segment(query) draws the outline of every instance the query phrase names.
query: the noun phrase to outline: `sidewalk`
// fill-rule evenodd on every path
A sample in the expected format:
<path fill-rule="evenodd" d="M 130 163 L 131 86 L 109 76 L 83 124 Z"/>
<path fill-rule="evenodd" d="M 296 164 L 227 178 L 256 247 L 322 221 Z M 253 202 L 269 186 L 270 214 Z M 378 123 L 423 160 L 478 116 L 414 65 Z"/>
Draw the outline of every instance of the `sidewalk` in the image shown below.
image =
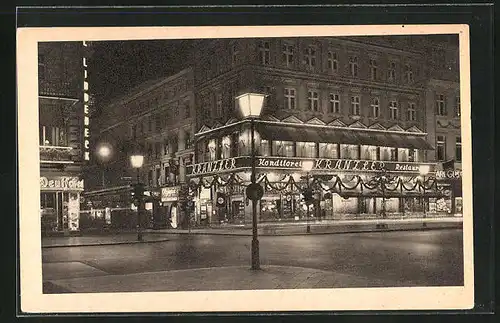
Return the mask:
<path fill-rule="evenodd" d="M 395 286 L 398 282 L 381 281 L 358 276 L 308 268 L 283 266 L 261 266 L 262 270 L 254 271 L 247 266 L 239 266 L 235 267 L 220 267 L 166 271 L 121 275 L 102 275 L 90 277 L 82 277 L 66 279 L 44 280 L 44 293 L 81 293 L 104 292 L 131 292 L 188 291 L 239 290 L 274 289 L 290 289 L 364 287 L 372 287 Z"/>
<path fill-rule="evenodd" d="M 146 232 L 143 235 L 143 241 L 141 242 L 137 240 L 137 233 L 128 232 L 126 233 L 104 235 L 73 236 L 65 236 L 43 237 L 42 240 L 42 248 L 68 247 L 71 246 L 91 246 L 110 245 L 125 244 L 142 243 L 163 242 L 169 240 L 162 234 L 157 235 Z"/>
<path fill-rule="evenodd" d="M 289 235 L 318 234 L 353 233 L 385 231 L 427 230 L 431 229 L 462 228 L 463 219 L 460 217 L 448 217 L 444 218 L 425 218 L 392 219 L 348 220 L 343 220 L 339 221 L 335 220 L 309 221 L 310 233 L 306 233 L 307 222 L 303 221 L 287 223 L 264 223 L 258 225 L 258 234 L 262 236 Z M 157 233 L 184 234 L 210 234 L 227 235 L 252 236 L 252 229 L 251 225 L 222 225 L 215 227 L 207 228 L 175 229 L 148 230 L 148 232 Z"/>

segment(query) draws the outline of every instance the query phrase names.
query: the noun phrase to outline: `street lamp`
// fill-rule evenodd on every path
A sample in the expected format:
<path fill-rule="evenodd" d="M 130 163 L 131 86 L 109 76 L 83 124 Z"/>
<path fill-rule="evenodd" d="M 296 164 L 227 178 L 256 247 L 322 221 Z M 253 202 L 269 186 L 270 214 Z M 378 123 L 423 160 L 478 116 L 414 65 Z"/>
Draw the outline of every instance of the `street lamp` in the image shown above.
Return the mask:
<path fill-rule="evenodd" d="M 386 184 L 388 181 L 387 171 L 385 167 L 381 169 L 381 174 L 378 176 L 376 178 L 377 183 L 380 187 L 382 195 L 382 210 L 381 215 L 382 213 L 382 219 L 386 219 L 386 193 L 385 195 Z M 388 224 L 384 223 L 379 223 L 375 226 L 378 228 L 386 228 Z"/>
<path fill-rule="evenodd" d="M 254 271 L 260 269 L 259 249 L 259 245 L 257 227 L 257 201 L 261 199 L 263 194 L 263 190 L 261 186 L 256 183 L 255 156 L 255 148 L 254 131 L 255 133 L 254 119 L 260 117 L 265 96 L 266 95 L 254 93 L 246 93 L 236 97 L 239 107 L 244 118 L 248 118 L 250 120 L 251 130 L 251 182 L 246 191 L 247 195 L 252 201 L 252 233 L 251 256 L 251 267 Z"/>
<path fill-rule="evenodd" d="M 306 219 L 306 232 L 310 234 L 310 226 L 309 222 L 310 210 L 310 205 L 312 201 L 312 190 L 309 183 L 310 171 L 312 170 L 313 166 L 313 161 L 304 161 L 302 164 L 302 170 L 307 173 L 306 174 L 306 184 L 307 184 L 306 188 L 304 192 L 304 199 L 306 203 L 307 208 Z"/>
<path fill-rule="evenodd" d="M 425 176 L 429 173 L 430 167 L 429 165 L 420 165 L 419 167 L 419 171 L 422 181 L 422 196 L 423 216 L 424 220 L 423 224 L 424 228 L 426 225 L 425 219 L 426 217 L 426 211 L 425 192 Z"/>
<path fill-rule="evenodd" d="M 112 148 L 110 144 L 108 143 L 103 142 L 98 145 L 97 150 L 97 154 L 99 158 L 102 163 L 103 164 L 107 163 L 111 158 L 112 152 Z M 102 170 L 102 175 L 101 179 L 103 189 L 105 186 L 105 171 L 106 167 L 105 166 Z"/>
<path fill-rule="evenodd" d="M 137 240 L 142 241 L 143 239 L 141 227 L 141 214 L 143 210 L 143 201 L 144 187 L 140 180 L 140 168 L 142 167 L 144 160 L 144 156 L 139 153 L 135 153 L 130 156 L 130 160 L 132 167 L 137 170 L 137 182 L 134 187 L 134 194 L 137 201 Z"/>

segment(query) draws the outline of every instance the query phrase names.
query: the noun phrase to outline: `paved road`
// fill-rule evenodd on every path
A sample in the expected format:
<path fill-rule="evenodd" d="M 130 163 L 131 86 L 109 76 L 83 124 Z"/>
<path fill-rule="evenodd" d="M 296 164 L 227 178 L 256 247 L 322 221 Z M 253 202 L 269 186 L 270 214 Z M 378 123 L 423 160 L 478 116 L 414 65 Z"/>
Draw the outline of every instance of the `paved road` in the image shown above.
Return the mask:
<path fill-rule="evenodd" d="M 262 265 L 292 266 L 331 271 L 386 282 L 386 286 L 418 286 L 463 285 L 463 265 L 462 230 L 433 230 L 413 232 L 379 232 L 355 234 L 260 237 L 261 261 Z M 207 235 L 168 235 L 170 241 L 145 244 L 50 248 L 43 248 L 44 279 L 66 278 L 77 277 L 79 271 L 74 269 L 74 264 L 79 262 L 95 268 L 96 275 L 113 274 L 124 274 L 182 269 L 250 265 L 250 237 Z M 54 263 L 68 262 L 67 272 L 53 272 L 46 269 Z"/>

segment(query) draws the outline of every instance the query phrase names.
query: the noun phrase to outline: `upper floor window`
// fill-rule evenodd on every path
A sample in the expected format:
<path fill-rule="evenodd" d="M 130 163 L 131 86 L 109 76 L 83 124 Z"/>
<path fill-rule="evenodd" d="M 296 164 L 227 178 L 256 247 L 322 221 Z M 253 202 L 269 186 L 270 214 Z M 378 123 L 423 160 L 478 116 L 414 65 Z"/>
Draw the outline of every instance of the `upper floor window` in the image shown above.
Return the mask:
<path fill-rule="evenodd" d="M 294 46 L 289 44 L 284 44 L 283 47 L 283 60 L 285 64 L 285 65 L 289 67 L 293 65 L 294 57 Z"/>
<path fill-rule="evenodd" d="M 388 77 L 389 81 L 395 81 L 396 79 L 396 63 L 394 62 L 390 62 L 389 65 L 388 73 Z"/>
<path fill-rule="evenodd" d="M 296 92 L 294 88 L 285 88 L 284 90 L 285 104 L 285 108 L 290 109 L 294 109 L 296 108 L 295 99 L 296 101 L 295 94 Z"/>
<path fill-rule="evenodd" d="M 416 107 L 415 103 L 411 102 L 408 105 L 407 116 L 407 120 L 410 121 L 416 121 Z"/>
<path fill-rule="evenodd" d="M 461 113 L 460 97 L 458 96 L 456 96 L 455 99 L 455 115 L 456 117 L 460 117 Z"/>
<path fill-rule="evenodd" d="M 306 48 L 305 57 L 305 62 L 308 67 L 315 67 L 316 65 L 316 48 L 313 46 L 308 46 L 310 47 Z"/>
<path fill-rule="evenodd" d="M 356 56 L 351 56 L 349 60 L 349 62 L 350 72 L 351 76 L 356 77 L 358 76 L 358 57 Z"/>
<path fill-rule="evenodd" d="M 38 73 L 39 79 L 45 79 L 45 68 L 46 70 L 45 61 L 45 55 L 41 54 L 38 57 Z"/>
<path fill-rule="evenodd" d="M 445 116 L 446 114 L 446 109 L 445 96 L 442 94 L 438 94 L 436 98 L 436 114 L 440 116 Z"/>
<path fill-rule="evenodd" d="M 357 116 L 361 115 L 360 114 L 360 97 L 358 96 L 352 96 L 351 99 L 351 114 Z"/>
<path fill-rule="evenodd" d="M 390 119 L 394 120 L 398 119 L 398 105 L 397 101 L 393 100 L 391 100 L 389 105 Z"/>
<path fill-rule="evenodd" d="M 132 125 L 132 130 L 131 128 L 132 135 L 132 139 L 134 139 L 134 141 L 137 137 L 137 127 L 134 123 L 134 125 Z"/>
<path fill-rule="evenodd" d="M 338 70 L 338 57 L 336 52 L 330 52 L 332 51 L 328 52 L 328 69 L 335 72 Z"/>
<path fill-rule="evenodd" d="M 161 152 L 161 143 L 159 142 L 155 142 L 155 158 L 158 158 L 160 156 Z"/>
<path fill-rule="evenodd" d="M 406 64 L 405 67 L 405 82 L 408 83 L 412 83 L 414 81 L 413 72 L 412 66 L 410 64 Z"/>
<path fill-rule="evenodd" d="M 329 96 L 329 112 L 332 113 L 340 113 L 340 99 L 339 94 L 334 93 L 330 93 Z"/>
<path fill-rule="evenodd" d="M 167 138 L 164 142 L 163 147 L 163 154 L 166 155 L 170 154 L 170 146 L 169 141 Z"/>
<path fill-rule="evenodd" d="M 445 161 L 446 159 L 446 143 L 445 136 L 443 135 L 438 135 L 436 141 L 436 152 L 437 156 L 436 156 L 438 161 Z"/>
<path fill-rule="evenodd" d="M 380 117 L 380 109 L 379 98 L 375 97 L 377 98 L 373 98 L 371 104 L 371 113 L 372 117 L 376 118 Z"/>
<path fill-rule="evenodd" d="M 259 45 L 260 61 L 261 64 L 268 65 L 270 64 L 270 42 L 268 41 L 259 41 Z"/>
<path fill-rule="evenodd" d="M 318 92 L 314 90 L 309 90 L 308 93 L 308 107 L 310 111 L 319 111 L 319 99 Z"/>
<path fill-rule="evenodd" d="M 232 55 L 232 64 L 234 65 L 238 63 L 239 50 L 238 47 L 237 43 L 233 43 L 231 47 Z"/>
<path fill-rule="evenodd" d="M 376 80 L 377 78 L 377 61 L 374 59 L 370 59 L 370 74 L 371 80 Z"/>
<path fill-rule="evenodd" d="M 185 134 L 185 149 L 191 149 L 193 146 L 193 142 L 191 134 L 189 131 L 186 131 Z"/>
<path fill-rule="evenodd" d="M 65 130 L 63 127 L 53 126 L 47 126 L 41 125 L 39 129 L 39 135 L 40 145 L 45 146 L 67 146 L 67 135 Z"/>
<path fill-rule="evenodd" d="M 162 126 L 161 123 L 162 123 L 162 119 L 160 114 L 156 114 L 154 117 L 155 125 L 155 129 L 157 132 L 161 131 Z"/>
<path fill-rule="evenodd" d="M 457 162 L 461 162 L 462 160 L 462 152 L 461 137 L 456 137 L 455 155 L 455 159 Z"/>

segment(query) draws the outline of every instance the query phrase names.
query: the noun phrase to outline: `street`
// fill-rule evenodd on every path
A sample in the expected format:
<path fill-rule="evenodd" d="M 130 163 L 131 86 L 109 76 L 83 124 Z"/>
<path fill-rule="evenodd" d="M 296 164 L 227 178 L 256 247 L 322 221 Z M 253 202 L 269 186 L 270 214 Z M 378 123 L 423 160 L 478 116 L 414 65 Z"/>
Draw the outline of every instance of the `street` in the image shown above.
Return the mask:
<path fill-rule="evenodd" d="M 462 230 L 447 229 L 442 230 L 386 232 L 375 232 L 371 233 L 260 237 L 260 257 L 262 266 L 285 266 L 307 268 L 360 277 L 379 286 L 395 287 L 412 286 L 446 286 L 463 284 Z M 86 271 L 86 275 L 115 275 L 216 267 L 241 266 L 250 265 L 250 237 L 211 235 L 164 235 L 169 241 L 152 243 L 96 246 L 43 248 L 44 281 L 55 279 L 82 277 L 82 273 L 70 266 L 65 267 L 64 263 L 81 263 L 92 268 L 92 272 Z M 63 265 L 54 270 L 50 265 Z"/>

